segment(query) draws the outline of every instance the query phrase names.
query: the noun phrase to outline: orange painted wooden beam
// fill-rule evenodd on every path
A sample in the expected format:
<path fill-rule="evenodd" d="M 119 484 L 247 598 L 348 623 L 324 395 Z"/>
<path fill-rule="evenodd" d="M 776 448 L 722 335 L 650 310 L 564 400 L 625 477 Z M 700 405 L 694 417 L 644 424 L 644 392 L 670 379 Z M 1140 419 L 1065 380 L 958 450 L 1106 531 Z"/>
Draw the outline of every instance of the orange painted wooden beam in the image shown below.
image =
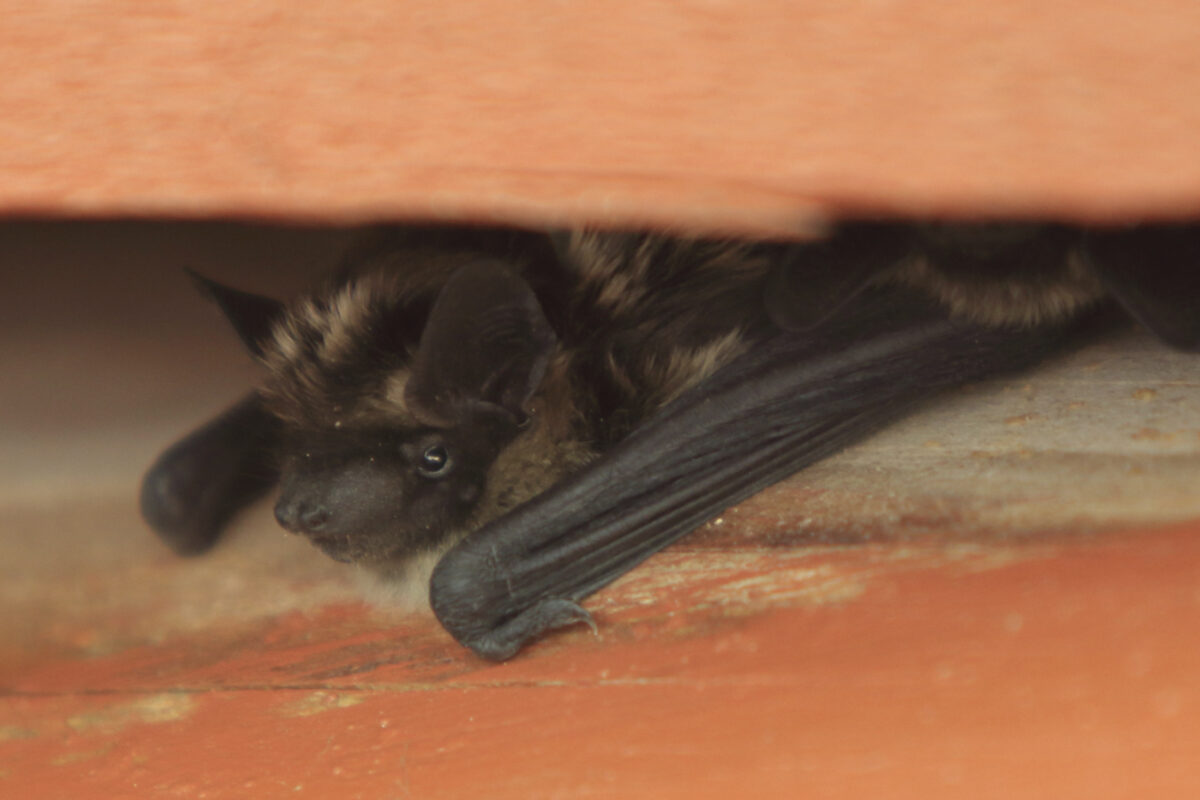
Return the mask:
<path fill-rule="evenodd" d="M 931 542 L 773 553 L 706 545 L 666 552 L 595 598 L 600 637 L 581 629 L 550 638 L 504 666 L 484 664 L 451 643 L 428 617 L 383 624 L 358 605 L 333 605 L 244 627 L 177 635 L 107 652 L 65 651 L 37 653 L 33 666 L 5 659 L 0 679 L 0 790 L 11 796 L 102 798 L 160 796 L 528 798 L 532 797 L 727 798 L 859 797 L 1088 798 L 1193 797 L 1200 791 L 1200 652 L 1195 625 L 1200 606 L 1200 523 L 1166 528 L 967 547 Z M 699 580 L 680 579 L 690 564 Z"/>
<path fill-rule="evenodd" d="M 1188 0 L 1073 0 L 1057 3 L 1011 0 L 956 5 L 930 0 L 852 4 L 830 0 L 526 2 L 403 0 L 211 0 L 149 5 L 135 0 L 34 4 L 1 0 L 0 211 L 15 214 L 249 215 L 330 220 L 423 216 L 550 222 L 651 223 L 759 232 L 801 233 L 822 216 L 863 210 L 963 214 L 1045 214 L 1096 219 L 1143 215 L 1196 215 L 1200 204 L 1200 6 Z"/>

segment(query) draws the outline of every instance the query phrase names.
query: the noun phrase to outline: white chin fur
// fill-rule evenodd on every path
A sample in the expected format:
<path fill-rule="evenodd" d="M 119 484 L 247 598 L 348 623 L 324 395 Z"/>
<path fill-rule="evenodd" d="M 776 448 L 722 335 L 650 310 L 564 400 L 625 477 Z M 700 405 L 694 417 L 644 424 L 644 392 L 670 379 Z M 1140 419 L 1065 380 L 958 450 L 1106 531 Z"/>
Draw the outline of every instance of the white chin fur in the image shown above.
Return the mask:
<path fill-rule="evenodd" d="M 357 580 L 365 601 L 373 605 L 404 611 L 429 612 L 429 588 L 432 571 L 444 553 L 442 549 L 435 551 L 428 551 L 386 565 L 362 566 L 357 570 Z"/>

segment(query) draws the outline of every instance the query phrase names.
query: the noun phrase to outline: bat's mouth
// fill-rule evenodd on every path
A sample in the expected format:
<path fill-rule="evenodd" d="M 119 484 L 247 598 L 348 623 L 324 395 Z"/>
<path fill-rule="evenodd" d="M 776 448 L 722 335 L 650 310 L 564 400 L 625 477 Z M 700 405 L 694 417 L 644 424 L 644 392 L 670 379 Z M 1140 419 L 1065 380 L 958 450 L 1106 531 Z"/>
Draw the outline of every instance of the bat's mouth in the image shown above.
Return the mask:
<path fill-rule="evenodd" d="M 328 535 L 317 535 L 309 534 L 308 537 L 314 545 L 333 560 L 344 563 L 352 563 L 356 561 L 355 552 L 358 548 L 354 547 L 352 542 L 346 536 Z"/>
<path fill-rule="evenodd" d="M 404 553 L 406 549 L 402 546 L 388 547 L 377 537 L 365 537 L 360 534 L 353 535 L 339 534 L 320 534 L 310 533 L 305 535 L 320 551 L 330 558 L 340 563 L 357 564 L 367 564 L 385 561 L 399 554 Z"/>

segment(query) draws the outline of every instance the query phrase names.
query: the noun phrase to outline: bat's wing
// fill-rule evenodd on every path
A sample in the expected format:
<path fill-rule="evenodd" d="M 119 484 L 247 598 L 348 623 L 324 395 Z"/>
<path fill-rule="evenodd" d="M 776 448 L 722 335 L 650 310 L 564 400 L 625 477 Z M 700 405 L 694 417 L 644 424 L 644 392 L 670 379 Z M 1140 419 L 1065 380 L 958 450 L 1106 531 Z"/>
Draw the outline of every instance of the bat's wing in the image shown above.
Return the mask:
<path fill-rule="evenodd" d="M 1108 289 L 1134 318 L 1170 345 L 1190 351 L 1200 350 L 1200 225 L 1160 223 L 1129 228 L 1090 232 L 1086 242 L 1089 261 Z"/>
<path fill-rule="evenodd" d="M 482 657 L 502 661 L 545 630 L 591 619 L 577 602 L 697 526 L 759 490 L 854 442 L 942 389 L 1034 363 L 1068 339 L 1066 328 L 1027 330 L 985 328 L 948 320 L 942 312 L 916 296 L 866 289 L 834 315 L 808 331 L 782 334 L 736 360 L 656 415 L 608 454 L 533 500 L 464 539 L 436 566 L 431 585 L 431 607 L 453 636 Z"/>
<path fill-rule="evenodd" d="M 141 512 L 148 524 L 176 552 L 183 555 L 199 554 L 209 549 L 216 541 L 223 527 L 233 515 L 267 492 L 279 478 L 273 459 L 274 445 L 279 432 L 276 418 L 265 411 L 257 395 L 250 395 L 166 450 L 149 468 L 143 479 L 140 496 Z"/>
<path fill-rule="evenodd" d="M 913 225 L 889 221 L 857 220 L 841 223 L 832 236 L 791 249 L 790 257 L 770 275 L 764 296 L 764 306 L 769 317 L 781 330 L 796 332 L 811 330 L 841 312 L 867 288 L 879 273 L 897 264 L 914 251 L 917 244 Z"/>

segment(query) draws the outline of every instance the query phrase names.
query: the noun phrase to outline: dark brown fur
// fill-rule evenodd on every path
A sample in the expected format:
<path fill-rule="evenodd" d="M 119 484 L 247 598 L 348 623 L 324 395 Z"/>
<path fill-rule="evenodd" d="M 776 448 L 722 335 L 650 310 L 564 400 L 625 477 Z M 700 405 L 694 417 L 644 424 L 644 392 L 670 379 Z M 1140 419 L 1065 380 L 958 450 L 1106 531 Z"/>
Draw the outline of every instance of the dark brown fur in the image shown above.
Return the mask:
<path fill-rule="evenodd" d="M 648 416 L 775 331 L 762 303 L 771 273 L 785 267 L 790 249 L 778 244 L 696 240 L 629 234 L 570 233 L 553 240 L 515 232 L 462 231 L 424 235 L 398 230 L 358 254 L 327 285 L 287 306 L 252 346 L 268 374 L 260 390 L 268 411 L 284 425 L 280 461 L 284 495 L 276 509 L 282 525 L 306 534 L 331 556 L 393 574 L 415 556 L 439 553 L 466 534 L 533 497 L 619 441 Z M 414 360 L 426 344 L 422 338 L 439 293 L 459 268 L 483 260 L 499 264 L 530 286 L 556 338 L 536 389 L 513 415 L 530 419 L 520 430 L 475 419 L 431 421 L 428 410 L 413 406 Z M 1076 312 L 1099 297 L 1096 281 L 1082 268 L 1071 239 L 1015 231 L 934 227 L 904 231 L 902 259 L 864 275 L 867 284 L 904 284 L 935 296 L 957 314 L 990 324 L 1031 324 Z M 454 475 L 435 481 L 418 474 L 422 457 L 438 447 L 451 449 Z M 1025 269 L 1006 267 L 1015 243 L 1024 259 Z M 349 530 L 326 519 L 335 507 Z M 448 351 L 428 358 L 433 363 L 456 357 Z"/>

